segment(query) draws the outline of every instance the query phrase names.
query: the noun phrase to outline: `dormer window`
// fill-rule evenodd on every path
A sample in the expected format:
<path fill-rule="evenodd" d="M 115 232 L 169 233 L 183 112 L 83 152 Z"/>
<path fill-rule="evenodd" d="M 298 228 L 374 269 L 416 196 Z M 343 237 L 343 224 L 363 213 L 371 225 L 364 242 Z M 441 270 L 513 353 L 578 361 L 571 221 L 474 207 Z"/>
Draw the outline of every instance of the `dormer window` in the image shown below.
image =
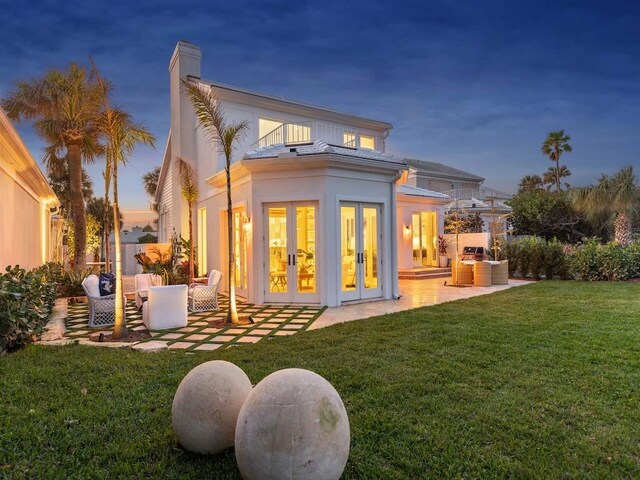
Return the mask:
<path fill-rule="evenodd" d="M 364 135 L 360 135 L 360 147 L 364 149 L 375 150 L 375 138 L 374 136 Z"/>
<path fill-rule="evenodd" d="M 343 145 L 347 147 L 350 147 L 355 148 L 356 146 L 356 135 L 354 132 L 346 131 L 343 134 Z"/>

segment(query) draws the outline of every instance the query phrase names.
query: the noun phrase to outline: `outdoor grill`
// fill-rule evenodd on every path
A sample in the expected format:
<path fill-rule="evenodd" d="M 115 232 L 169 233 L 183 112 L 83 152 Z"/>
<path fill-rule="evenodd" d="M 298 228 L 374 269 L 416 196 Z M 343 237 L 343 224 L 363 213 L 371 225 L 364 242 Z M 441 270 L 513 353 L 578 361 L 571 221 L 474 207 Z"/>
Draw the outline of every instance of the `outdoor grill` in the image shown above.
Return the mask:
<path fill-rule="evenodd" d="M 484 247 L 480 247 L 466 246 L 463 250 L 461 258 L 463 260 L 482 260 L 485 258 L 485 254 Z"/>

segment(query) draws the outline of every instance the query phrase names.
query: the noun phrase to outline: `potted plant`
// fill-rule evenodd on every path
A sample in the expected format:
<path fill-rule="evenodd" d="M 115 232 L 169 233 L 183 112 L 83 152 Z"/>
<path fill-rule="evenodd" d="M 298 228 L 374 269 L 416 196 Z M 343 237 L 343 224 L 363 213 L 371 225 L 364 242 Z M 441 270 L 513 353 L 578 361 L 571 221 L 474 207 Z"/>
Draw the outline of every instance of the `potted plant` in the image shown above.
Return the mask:
<path fill-rule="evenodd" d="M 447 254 L 448 241 L 441 235 L 438 238 L 439 267 L 443 268 L 447 268 L 449 260 Z"/>

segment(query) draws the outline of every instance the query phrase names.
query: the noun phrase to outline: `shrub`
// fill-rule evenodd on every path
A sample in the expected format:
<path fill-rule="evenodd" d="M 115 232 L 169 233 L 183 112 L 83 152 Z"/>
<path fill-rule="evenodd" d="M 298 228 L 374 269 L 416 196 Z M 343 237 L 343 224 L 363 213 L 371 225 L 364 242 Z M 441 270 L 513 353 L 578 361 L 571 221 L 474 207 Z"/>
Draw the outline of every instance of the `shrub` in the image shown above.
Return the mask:
<path fill-rule="evenodd" d="M 571 256 L 571 273 L 583 280 L 589 281 L 606 280 L 611 281 L 631 279 L 640 277 L 640 243 L 637 242 L 624 247 L 614 242 L 602 245 L 596 237 L 584 241 L 583 245 L 577 246 Z"/>
<path fill-rule="evenodd" d="M 506 256 L 509 261 L 508 265 L 509 275 L 510 277 L 514 277 L 516 273 L 518 267 L 520 251 L 520 243 L 517 241 L 513 241 L 506 244 Z"/>
<path fill-rule="evenodd" d="M 544 270 L 545 278 L 549 280 L 556 278 L 565 279 L 569 278 L 569 270 L 567 257 L 564 246 L 561 242 L 554 238 L 552 241 L 547 242 L 545 249 L 545 266 Z"/>
<path fill-rule="evenodd" d="M 30 342 L 40 333 L 52 310 L 56 296 L 56 283 L 48 279 L 46 275 L 48 269 L 41 267 L 28 272 L 18 266 L 9 266 L 0 277 L 0 354 L 18 349 Z"/>
<path fill-rule="evenodd" d="M 599 240 L 595 238 L 591 238 L 586 240 L 583 244 L 576 248 L 571 259 L 571 269 L 574 274 L 581 279 L 588 281 L 603 280 L 600 270 L 601 258 L 601 252 Z"/>

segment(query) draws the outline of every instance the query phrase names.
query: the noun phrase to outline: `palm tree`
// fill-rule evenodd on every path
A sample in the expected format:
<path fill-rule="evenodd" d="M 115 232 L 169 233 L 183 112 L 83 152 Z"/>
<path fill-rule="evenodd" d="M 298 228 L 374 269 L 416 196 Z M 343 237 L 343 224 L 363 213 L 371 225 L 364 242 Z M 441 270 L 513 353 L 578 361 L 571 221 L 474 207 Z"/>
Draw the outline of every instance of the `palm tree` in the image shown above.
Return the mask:
<path fill-rule="evenodd" d="M 559 175 L 560 171 L 560 161 L 561 155 L 565 152 L 572 152 L 572 146 L 568 143 L 570 140 L 570 136 L 565 134 L 564 130 L 549 133 L 541 148 L 542 153 L 550 158 L 551 161 L 555 162 L 555 167 L 556 179 L 555 177 L 556 191 L 560 192 L 560 179 Z"/>
<path fill-rule="evenodd" d="M 115 244 L 116 304 L 114 332 L 113 337 L 117 339 L 127 335 L 127 331 L 124 316 L 122 265 L 120 231 L 118 195 L 118 166 L 127 162 L 129 157 L 138 143 L 143 143 L 155 147 L 155 137 L 141 125 L 135 124 L 129 114 L 117 108 L 111 107 L 106 98 L 104 110 L 98 121 L 100 131 L 105 138 L 106 160 L 113 188 L 113 204 Z"/>
<path fill-rule="evenodd" d="M 188 283 L 191 284 L 195 275 L 194 262 L 194 249 L 193 220 L 192 216 L 193 212 L 193 207 L 198 198 L 199 194 L 198 188 L 194 172 L 190 164 L 182 158 L 178 156 L 178 162 L 181 190 L 182 197 L 187 201 L 188 207 L 189 235 L 189 266 Z"/>
<path fill-rule="evenodd" d="M 152 170 L 144 174 L 142 178 L 145 191 L 150 197 L 154 198 L 158 185 L 160 175 L 161 167 L 157 167 Z M 154 210 L 157 211 L 158 206 L 155 200 L 152 205 Z"/>
<path fill-rule="evenodd" d="M 571 174 L 570 170 L 564 165 L 563 165 L 558 168 L 556 167 L 549 167 L 547 171 L 544 174 L 542 178 L 544 184 L 547 185 L 547 190 L 550 190 L 553 185 L 556 184 L 557 180 L 569 177 Z M 564 185 L 566 188 L 570 188 L 570 184 L 565 182 Z"/>
<path fill-rule="evenodd" d="M 233 232 L 233 208 L 231 192 L 231 157 L 234 149 L 248 128 L 248 122 L 244 121 L 228 124 L 225 119 L 223 110 L 216 100 L 211 88 L 201 87 L 197 81 L 183 79 L 182 83 L 193 105 L 198 123 L 210 140 L 217 143 L 219 150 L 225 157 L 226 161 L 225 165 L 227 194 L 227 220 L 229 276 L 228 280 L 229 292 L 229 309 L 227 317 L 227 321 L 231 323 L 239 323 L 235 295 L 235 270 Z"/>
<path fill-rule="evenodd" d="M 101 152 L 96 125 L 96 120 L 102 108 L 105 91 L 97 82 L 95 75 L 76 63 L 71 63 L 67 71 L 54 69 L 49 71 L 41 78 L 18 83 L 16 90 L 1 102 L 2 107 L 10 118 L 15 121 L 32 120 L 34 129 L 47 144 L 44 155 L 44 161 L 50 166 L 67 160 L 70 178 L 70 211 L 75 228 L 74 243 L 74 269 L 81 272 L 85 267 L 86 243 L 86 214 L 82 191 L 82 163 L 91 161 Z"/>
<path fill-rule="evenodd" d="M 70 210 L 71 204 L 71 188 L 69 170 L 69 163 L 65 161 L 54 168 L 47 168 L 48 181 L 59 200 L 61 204 L 60 215 L 66 218 L 71 216 Z M 88 202 L 93 196 L 93 182 L 84 168 L 81 173 L 82 179 L 82 194 L 84 203 Z"/>
<path fill-rule="evenodd" d="M 519 193 L 522 193 L 532 191 L 541 190 L 544 184 L 543 179 L 538 175 L 527 175 L 522 178 L 519 184 Z"/>
<path fill-rule="evenodd" d="M 631 165 L 623 168 L 612 176 L 602 175 L 597 185 L 576 190 L 574 196 L 577 206 L 584 211 L 590 219 L 597 219 L 605 215 L 609 217 L 609 222 L 613 223 L 615 241 L 624 246 L 632 242 L 632 218 L 640 209 L 640 187 Z"/>

